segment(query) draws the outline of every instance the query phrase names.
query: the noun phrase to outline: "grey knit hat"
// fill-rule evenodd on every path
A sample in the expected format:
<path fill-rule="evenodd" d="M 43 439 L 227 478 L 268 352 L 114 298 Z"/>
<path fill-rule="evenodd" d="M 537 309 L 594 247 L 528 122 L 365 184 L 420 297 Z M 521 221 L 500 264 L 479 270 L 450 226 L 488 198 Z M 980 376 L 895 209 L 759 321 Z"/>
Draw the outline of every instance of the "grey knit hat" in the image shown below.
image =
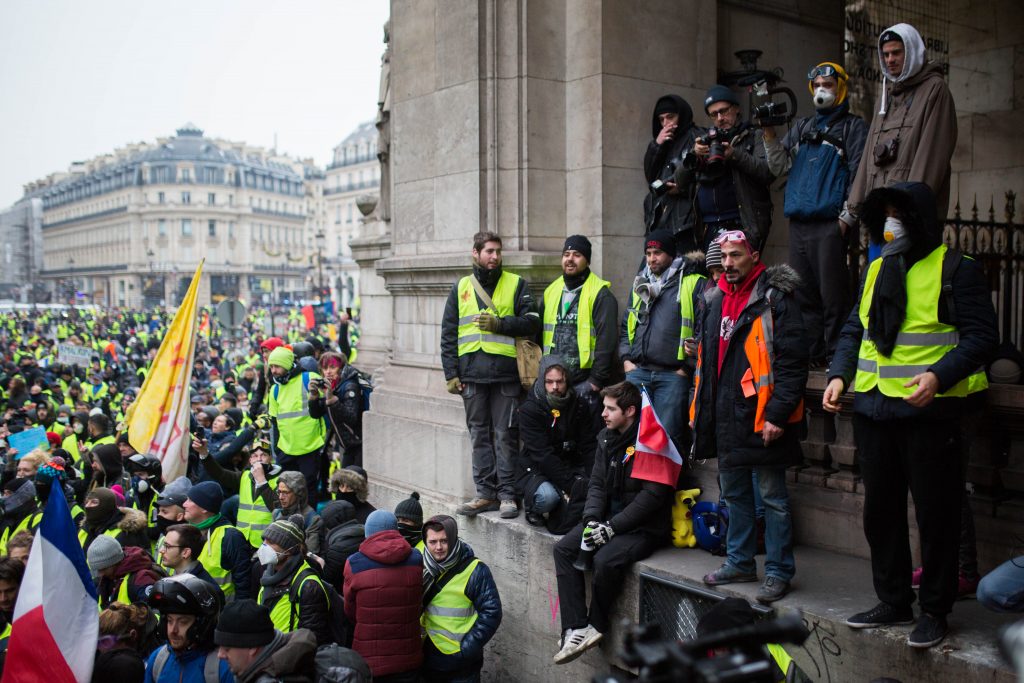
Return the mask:
<path fill-rule="evenodd" d="M 303 516 L 295 514 L 286 519 L 278 519 L 271 523 L 263 532 L 262 536 L 263 540 L 281 547 L 285 552 L 302 545 L 305 541 Z"/>
<path fill-rule="evenodd" d="M 99 535 L 90 545 L 87 554 L 87 562 L 92 572 L 96 574 L 103 570 L 116 565 L 124 559 L 124 550 L 118 541 L 109 535 Z"/>

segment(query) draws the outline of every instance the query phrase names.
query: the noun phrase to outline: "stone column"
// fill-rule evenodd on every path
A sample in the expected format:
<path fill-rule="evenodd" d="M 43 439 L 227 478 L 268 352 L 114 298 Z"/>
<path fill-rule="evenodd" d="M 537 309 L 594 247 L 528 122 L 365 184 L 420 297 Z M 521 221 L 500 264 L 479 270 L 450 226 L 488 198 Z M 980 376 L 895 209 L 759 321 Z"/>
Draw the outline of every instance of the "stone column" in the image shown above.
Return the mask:
<path fill-rule="evenodd" d="M 359 267 L 359 293 L 360 338 L 356 366 L 376 376 L 389 357 L 392 348 L 393 328 L 393 300 L 386 287 L 384 279 L 377 273 L 376 262 L 391 255 L 391 240 L 387 222 L 381 220 L 375 212 L 376 198 L 372 196 L 362 196 L 357 199 L 357 205 L 363 215 L 360 237 L 349 241 L 353 258 Z"/>

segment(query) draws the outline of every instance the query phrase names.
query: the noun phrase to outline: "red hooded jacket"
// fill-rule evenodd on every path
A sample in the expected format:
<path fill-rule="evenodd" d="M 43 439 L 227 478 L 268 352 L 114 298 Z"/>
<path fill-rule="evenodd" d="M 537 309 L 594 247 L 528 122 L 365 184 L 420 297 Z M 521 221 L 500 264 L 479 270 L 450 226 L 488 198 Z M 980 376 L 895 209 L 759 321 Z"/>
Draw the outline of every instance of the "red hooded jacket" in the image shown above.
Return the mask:
<path fill-rule="evenodd" d="M 374 677 L 416 670 L 422 663 L 421 627 L 423 562 L 420 552 L 410 547 L 397 530 L 387 530 L 375 534 L 362 542 L 359 551 L 349 556 L 344 572 L 344 602 L 346 615 L 354 625 L 353 649 L 365 659 Z"/>

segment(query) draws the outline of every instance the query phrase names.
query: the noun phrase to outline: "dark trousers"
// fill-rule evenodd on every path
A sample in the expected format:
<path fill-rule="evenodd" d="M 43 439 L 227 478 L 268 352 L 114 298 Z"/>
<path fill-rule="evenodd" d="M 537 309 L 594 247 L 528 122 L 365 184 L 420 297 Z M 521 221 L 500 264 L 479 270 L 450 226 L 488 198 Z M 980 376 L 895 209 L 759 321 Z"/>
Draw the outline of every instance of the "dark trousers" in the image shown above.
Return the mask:
<path fill-rule="evenodd" d="M 923 572 L 919 592 L 921 609 L 937 617 L 951 613 L 958 589 L 958 561 L 963 483 L 959 445 L 959 425 L 957 420 L 939 421 L 909 420 L 876 421 L 855 414 L 853 423 L 864 487 L 864 529 L 870 548 L 874 587 L 880 601 L 898 607 L 908 607 L 916 599 L 911 586 L 912 563 L 907 516 L 907 491 L 913 498 L 920 535 Z"/>
<path fill-rule="evenodd" d="M 518 433 L 515 415 L 521 388 L 519 382 L 489 383 L 467 382 L 462 393 L 466 415 L 467 425 L 472 445 L 472 467 L 477 497 L 491 500 L 515 500 L 515 468 L 514 459 L 518 452 Z"/>
<path fill-rule="evenodd" d="M 794 291 L 805 322 L 805 332 L 811 359 L 831 359 L 836 347 L 843 326 L 851 311 L 852 301 L 847 263 L 847 240 L 841 235 L 836 218 L 828 221 L 808 222 L 790 221 L 789 263 L 801 276 L 803 284 Z"/>
<path fill-rule="evenodd" d="M 303 455 L 295 456 L 277 452 L 277 462 L 284 471 L 300 471 L 304 476 L 306 481 L 308 500 L 309 504 L 314 506 L 319 497 L 317 491 L 320 474 L 320 449 Z"/>
<path fill-rule="evenodd" d="M 655 538 L 645 533 L 617 534 L 606 544 L 598 548 L 594 556 L 594 567 L 592 583 L 592 605 L 587 613 L 585 575 L 571 566 L 578 556 L 584 525 L 580 523 L 562 537 L 554 547 L 554 559 L 560 604 L 562 630 L 583 628 L 588 624 L 604 634 L 609 631 L 609 616 L 615 599 L 621 591 L 622 581 L 629 566 L 651 555 L 660 544 Z"/>

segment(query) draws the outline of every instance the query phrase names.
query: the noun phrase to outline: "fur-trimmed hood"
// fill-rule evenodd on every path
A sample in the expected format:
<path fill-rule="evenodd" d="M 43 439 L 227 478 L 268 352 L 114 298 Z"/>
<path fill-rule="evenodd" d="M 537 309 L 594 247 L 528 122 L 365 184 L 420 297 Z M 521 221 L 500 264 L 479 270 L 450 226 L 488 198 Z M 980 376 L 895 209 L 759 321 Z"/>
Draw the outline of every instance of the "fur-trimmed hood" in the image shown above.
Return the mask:
<path fill-rule="evenodd" d="M 145 531 L 147 527 L 147 519 L 145 513 L 136 509 L 124 507 L 117 508 L 123 515 L 121 520 L 117 523 L 117 527 L 126 533 Z"/>
<path fill-rule="evenodd" d="M 368 497 L 368 486 L 366 480 L 356 472 L 348 469 L 340 469 L 330 476 L 330 491 L 333 493 L 339 492 L 342 484 L 350 488 L 355 492 L 357 499 L 361 502 L 365 502 Z"/>
<path fill-rule="evenodd" d="M 789 264 L 782 263 L 767 267 L 765 274 L 765 280 L 769 286 L 786 294 L 791 294 L 803 284 L 801 277 Z"/>

